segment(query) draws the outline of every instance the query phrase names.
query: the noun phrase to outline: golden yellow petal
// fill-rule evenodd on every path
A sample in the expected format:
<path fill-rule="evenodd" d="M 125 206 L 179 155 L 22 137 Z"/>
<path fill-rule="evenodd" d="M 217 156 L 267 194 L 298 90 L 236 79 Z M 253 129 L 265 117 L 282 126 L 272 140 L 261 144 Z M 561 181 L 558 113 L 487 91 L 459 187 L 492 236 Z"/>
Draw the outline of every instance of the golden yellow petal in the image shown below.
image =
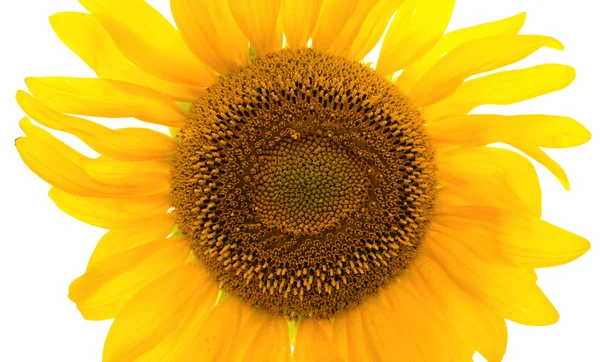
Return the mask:
<path fill-rule="evenodd" d="M 186 112 L 173 101 L 158 92 L 138 85 L 106 79 L 56 77 L 45 77 L 43 78 L 27 78 L 26 83 L 33 96 L 42 103 L 58 112 L 99 117 L 115 118 L 134 117 L 143 121 L 173 127 L 183 127 L 188 116 Z"/>
<path fill-rule="evenodd" d="M 444 233 L 454 233 L 459 237 L 464 234 L 471 237 L 462 239 L 469 241 L 473 239 L 473 249 L 490 250 L 518 265 L 528 268 L 536 268 L 551 267 L 569 263 L 587 252 L 591 245 L 586 239 L 530 215 L 507 210 L 485 207 L 467 206 L 469 207 L 451 208 L 439 211 L 435 221 L 436 225 L 445 226 Z"/>
<path fill-rule="evenodd" d="M 239 27 L 243 32 L 250 43 L 251 47 L 255 50 L 257 54 L 262 56 L 278 50 L 282 48 L 283 40 L 283 35 L 278 26 L 278 18 L 282 0 L 228 0 L 231 11 Z"/>
<path fill-rule="evenodd" d="M 503 142 L 510 145 L 516 143 L 549 148 L 565 148 L 577 146 L 588 142 L 591 138 L 591 133 L 577 121 L 568 117 L 545 115 L 526 115 L 508 116 L 484 114 L 475 114 L 471 115 L 451 117 L 430 123 L 427 131 L 433 140 L 460 145 L 475 146 L 485 145 L 498 142 Z"/>
<path fill-rule="evenodd" d="M 108 334 L 104 347 L 103 362 L 135 361 L 146 353 L 150 353 L 162 341 L 185 326 L 190 314 L 196 315 L 206 313 L 214 304 L 216 300 L 218 289 L 217 285 L 195 259 L 172 271 L 165 274 L 141 290 L 127 302 L 115 319 Z M 155 362 L 154 358 L 145 360 Z"/>
<path fill-rule="evenodd" d="M 283 31 L 286 37 L 286 41 L 291 49 L 298 49 L 306 47 L 309 40 L 316 25 L 318 19 L 322 4 L 324 0 L 283 0 L 280 14 Z"/>
<path fill-rule="evenodd" d="M 443 34 L 449 22 L 454 6 L 455 0 L 441 0 L 437 1 L 423 0 L 406 0 L 397 13 L 383 42 L 377 68 L 379 73 L 386 76 L 404 68 L 409 65 L 431 49 Z"/>
<path fill-rule="evenodd" d="M 494 264 L 482 261 L 473 251 L 468 249 L 461 241 L 448 235 L 430 231 L 427 246 L 425 246 L 423 252 L 437 262 L 452 279 L 462 288 L 490 307 L 503 317 L 525 325 L 547 325 L 555 323 L 559 317 L 558 313 L 550 302 L 528 274 L 524 274 L 520 269 L 510 265 Z"/>
<path fill-rule="evenodd" d="M 506 350 L 507 340 L 507 331 L 504 319 L 491 312 L 487 307 L 464 291 L 452 281 L 439 265 L 425 255 L 420 255 L 413 263 L 412 269 L 407 275 L 421 298 L 430 302 L 431 308 L 440 311 L 445 318 L 451 325 L 459 336 L 468 346 L 472 346 L 484 356 L 489 362 L 500 362 Z"/>
<path fill-rule="evenodd" d="M 325 52 L 330 48 L 360 3 L 360 0 L 323 0 L 320 13 L 312 37 L 312 46 L 315 50 Z"/>
<path fill-rule="evenodd" d="M 508 105 L 523 101 L 560 90 L 571 84 L 575 77 L 575 71 L 572 67 L 558 64 L 544 64 L 525 69 L 500 72 L 468 81 L 464 83 L 449 97 L 437 103 L 425 107 L 421 110 L 424 118 L 431 122 L 450 116 L 465 115 L 478 106 L 490 104 L 499 105 Z"/>
<path fill-rule="evenodd" d="M 357 41 L 357 35 L 364 24 L 365 20 L 379 2 L 381 0 L 363 0 L 358 3 L 356 8 L 344 26 L 339 34 L 337 34 L 336 39 L 328 50 L 330 53 L 341 56 L 347 57 L 351 46 L 356 39 Z"/>
<path fill-rule="evenodd" d="M 527 35 L 500 35 L 473 41 L 460 45 L 448 53 L 437 63 L 427 71 L 415 85 L 409 94 L 410 98 L 418 106 L 422 107 L 439 101 L 449 96 L 457 90 L 468 77 L 497 69 L 516 62 L 525 58 L 544 46 L 556 49 L 563 50 L 562 44 L 555 39 L 547 36 Z"/>
<path fill-rule="evenodd" d="M 157 240 L 166 238 L 171 232 L 175 224 L 175 220 L 171 214 L 165 213 L 149 220 L 148 222 L 140 223 L 131 228 L 111 230 L 102 236 L 92 254 L 88 263 L 88 268 L 93 265 L 113 255 L 129 250 L 138 246 L 144 244 Z"/>
<path fill-rule="evenodd" d="M 88 224 L 102 228 L 109 229 L 126 229 L 131 228 L 163 214 L 171 207 L 171 197 L 167 195 L 149 198 L 133 199 L 120 199 L 92 198 L 75 196 L 56 188 L 52 188 L 49 192 L 49 196 L 62 211 L 79 220 Z"/>
<path fill-rule="evenodd" d="M 570 190 L 570 183 L 568 177 L 566 173 L 559 163 L 555 161 L 542 150 L 538 147 L 534 147 L 522 142 L 512 142 L 512 146 L 513 146 L 541 164 L 543 166 L 549 170 L 561 183 L 566 190 Z"/>
<path fill-rule="evenodd" d="M 162 15 L 143 0 L 129 0 L 125 2 L 118 0 L 78 0 L 82 5 L 98 20 L 110 35 L 121 52 L 135 65 L 146 72 L 160 78 L 171 82 L 203 87 L 211 86 L 217 76 L 196 58 L 186 46 L 177 30 Z"/>
<path fill-rule="evenodd" d="M 101 78 L 117 80 L 142 85 L 162 93 L 175 100 L 184 101 L 194 101 L 204 92 L 204 88 L 183 84 L 178 84 L 162 80 L 143 71 L 130 62 L 119 50 L 108 33 L 92 15 L 74 12 L 64 12 L 50 16 L 50 22 L 55 32 L 61 40 L 65 44 L 85 62 Z"/>
<path fill-rule="evenodd" d="M 228 74 L 247 64 L 249 51 L 247 39 L 236 23 L 228 4 L 227 0 L 199 1 L 195 0 L 171 0 L 171 9 L 175 20 L 183 39 L 189 48 L 202 62 L 221 74 Z"/>
<path fill-rule="evenodd" d="M 298 330 L 294 347 L 294 353 L 292 357 L 292 361 L 297 362 L 312 362 L 317 361 L 340 362 L 344 361 L 336 349 L 331 339 L 321 325 L 321 323 L 332 323 L 329 321 L 316 321 L 309 318 L 305 318 L 301 322 Z"/>
<path fill-rule="evenodd" d="M 457 30 L 444 35 L 440 39 L 431 50 L 403 70 L 403 71 L 397 79 L 395 84 L 405 93 L 409 93 L 412 88 L 423 75 L 445 55 L 460 45 L 472 41 L 498 35 L 509 34 L 517 34 L 524 24 L 526 19 L 525 12 L 517 15 L 504 19 Z"/>
<path fill-rule="evenodd" d="M 508 150 L 486 147 L 462 147 L 447 152 L 439 153 L 437 162 L 439 167 L 438 178 L 444 189 L 460 195 L 473 204 L 503 207 L 531 213 L 537 216 L 541 215 L 541 189 L 535 168 L 527 159 L 516 153 Z"/>
<path fill-rule="evenodd" d="M 138 160 L 165 159 L 170 158 L 174 153 L 177 145 L 173 138 L 161 133 L 145 128 L 137 128 L 111 129 L 84 119 L 66 115 L 55 111 L 45 106 L 24 91 L 18 91 L 16 98 L 23 111 L 30 117 L 46 127 L 70 133 L 79 138 L 98 153 L 115 159 L 126 160 Z"/>
<path fill-rule="evenodd" d="M 183 264 L 189 255 L 190 249 L 187 239 L 180 237 L 176 237 L 147 243 L 109 257 L 88 267 L 85 273 L 74 281 L 69 288 L 69 298 L 76 303 L 84 318 L 91 320 L 101 320 L 114 318 L 126 302 L 139 290 L 166 272 Z"/>
<path fill-rule="evenodd" d="M 359 31 L 352 41 L 348 50 L 344 50 L 344 54 L 350 59 L 357 61 L 361 61 L 377 44 L 380 40 L 392 16 L 406 0 L 383 0 L 377 2 L 362 22 Z"/>
<path fill-rule="evenodd" d="M 333 338 L 336 348 L 344 361 L 355 362 L 369 361 L 373 358 L 370 354 L 367 344 L 366 337 L 366 332 L 363 327 L 361 317 L 361 311 L 357 308 L 352 308 L 335 316 L 333 328 Z"/>

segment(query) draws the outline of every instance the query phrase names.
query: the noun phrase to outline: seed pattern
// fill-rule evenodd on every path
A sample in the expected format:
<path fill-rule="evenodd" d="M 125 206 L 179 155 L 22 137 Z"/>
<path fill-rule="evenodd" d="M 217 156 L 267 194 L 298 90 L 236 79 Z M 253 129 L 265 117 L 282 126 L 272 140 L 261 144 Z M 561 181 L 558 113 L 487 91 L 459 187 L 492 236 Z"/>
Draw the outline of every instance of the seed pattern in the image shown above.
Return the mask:
<path fill-rule="evenodd" d="M 221 79 L 191 108 L 192 116 L 180 134 L 179 150 L 174 160 L 173 195 L 176 218 L 181 230 L 191 238 L 193 251 L 226 290 L 252 305 L 293 319 L 298 317 L 331 318 L 339 311 L 359 303 L 401 273 L 414 257 L 432 213 L 436 186 L 433 153 L 420 115 L 394 86 L 363 65 L 309 49 L 280 51 L 254 60 L 246 67 Z"/>

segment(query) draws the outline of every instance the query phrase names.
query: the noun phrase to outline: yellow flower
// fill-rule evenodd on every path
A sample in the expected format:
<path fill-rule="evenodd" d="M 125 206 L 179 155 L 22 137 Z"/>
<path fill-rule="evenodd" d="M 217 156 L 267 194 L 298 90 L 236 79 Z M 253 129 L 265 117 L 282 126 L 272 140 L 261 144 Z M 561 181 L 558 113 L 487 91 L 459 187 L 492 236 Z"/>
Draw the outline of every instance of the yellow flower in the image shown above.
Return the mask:
<path fill-rule="evenodd" d="M 178 30 L 143 0 L 79 0 L 89 13 L 59 13 L 50 18 L 58 37 L 95 71 L 99 78 L 27 78 L 28 91 L 18 91 L 17 100 L 28 117 L 20 122 L 26 136 L 16 140 L 18 151 L 29 168 L 53 186 L 48 194 L 61 210 L 86 223 L 109 230 L 98 243 L 85 273 L 71 284 L 69 295 L 87 320 L 114 319 L 104 349 L 103 362 L 158 361 L 469 361 L 476 350 L 489 361 L 501 361 L 508 342 L 505 319 L 532 326 L 556 323 L 559 314 L 537 286 L 535 269 L 560 265 L 578 258 L 590 248 L 587 240 L 541 220 L 541 191 L 536 171 L 528 159 L 509 149 L 488 146 L 500 142 L 520 151 L 549 169 L 568 190 L 570 184 L 563 169 L 541 149 L 574 147 L 589 141 L 591 134 L 572 118 L 539 114 L 510 116 L 469 113 L 480 105 L 508 105 L 568 87 L 575 75 L 573 68 L 555 63 L 473 77 L 520 61 L 543 47 L 562 50 L 562 43 L 548 36 L 518 34 L 526 19 L 524 14 L 444 34 L 455 2 L 447 0 L 170 0 Z M 78 116 L 134 119 L 171 128 L 173 137 L 144 127 L 112 129 Z M 100 154 L 96 159 L 84 156 L 30 121 L 76 136 Z M 372 68 L 362 62 L 384 36 L 378 61 Z"/>

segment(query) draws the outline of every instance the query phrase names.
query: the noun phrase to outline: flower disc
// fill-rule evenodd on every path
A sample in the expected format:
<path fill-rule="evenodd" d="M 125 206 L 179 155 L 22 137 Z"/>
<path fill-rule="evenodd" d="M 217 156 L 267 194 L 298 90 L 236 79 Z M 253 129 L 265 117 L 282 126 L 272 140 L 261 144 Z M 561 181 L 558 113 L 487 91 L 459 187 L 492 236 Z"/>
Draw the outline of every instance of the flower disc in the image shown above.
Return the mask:
<path fill-rule="evenodd" d="M 432 213 L 436 182 L 433 155 L 420 115 L 393 85 L 365 66 L 334 56 L 305 49 L 280 51 L 252 61 L 248 66 L 219 80 L 191 109 L 193 115 L 182 132 L 173 174 L 173 193 L 176 218 L 181 231 L 190 237 L 195 254 L 222 284 L 223 289 L 258 307 L 293 318 L 300 315 L 326 318 L 374 293 L 404 270 L 413 258 Z"/>

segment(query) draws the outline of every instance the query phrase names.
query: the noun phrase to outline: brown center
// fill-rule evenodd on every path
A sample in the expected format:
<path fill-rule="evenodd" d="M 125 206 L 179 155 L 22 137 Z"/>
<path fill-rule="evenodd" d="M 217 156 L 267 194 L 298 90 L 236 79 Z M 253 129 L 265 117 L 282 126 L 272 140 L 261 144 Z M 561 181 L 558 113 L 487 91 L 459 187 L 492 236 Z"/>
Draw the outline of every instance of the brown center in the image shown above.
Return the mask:
<path fill-rule="evenodd" d="M 373 294 L 404 270 L 414 257 L 432 213 L 436 185 L 433 155 L 420 115 L 394 86 L 363 65 L 336 56 L 305 50 L 286 50 L 256 59 L 246 67 L 219 80 L 191 109 L 193 116 L 183 130 L 173 173 L 173 197 L 177 222 L 182 232 L 190 237 L 194 253 L 221 284 L 223 289 L 258 307 L 293 318 L 300 315 L 327 318 Z"/>

